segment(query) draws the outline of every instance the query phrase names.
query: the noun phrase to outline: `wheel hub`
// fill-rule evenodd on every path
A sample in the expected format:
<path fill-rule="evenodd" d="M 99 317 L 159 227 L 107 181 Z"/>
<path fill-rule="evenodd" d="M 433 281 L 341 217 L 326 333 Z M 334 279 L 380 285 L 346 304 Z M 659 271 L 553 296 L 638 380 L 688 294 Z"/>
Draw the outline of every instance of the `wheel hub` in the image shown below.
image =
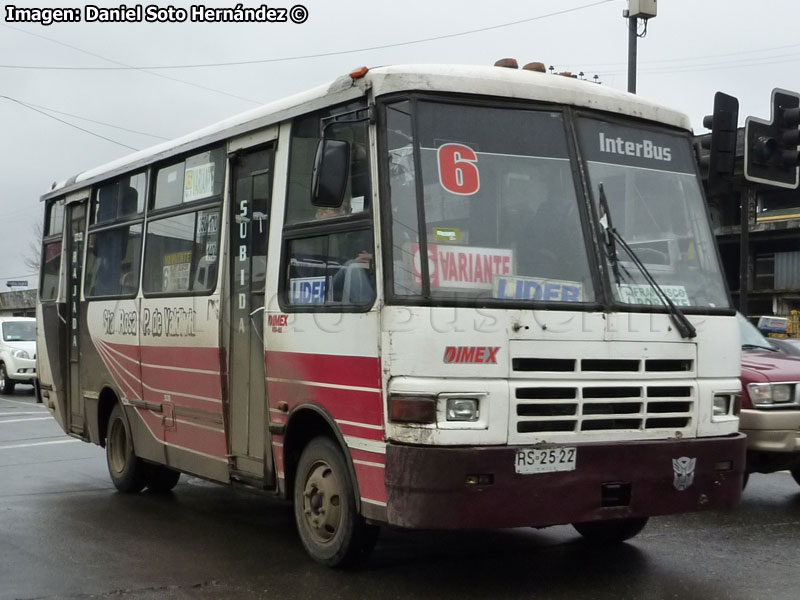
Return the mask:
<path fill-rule="evenodd" d="M 325 461 L 317 461 L 309 471 L 303 493 L 303 511 L 308 528 L 312 535 L 320 542 L 328 542 L 335 537 L 340 525 L 341 511 L 341 490 L 339 480 L 332 468 Z"/>

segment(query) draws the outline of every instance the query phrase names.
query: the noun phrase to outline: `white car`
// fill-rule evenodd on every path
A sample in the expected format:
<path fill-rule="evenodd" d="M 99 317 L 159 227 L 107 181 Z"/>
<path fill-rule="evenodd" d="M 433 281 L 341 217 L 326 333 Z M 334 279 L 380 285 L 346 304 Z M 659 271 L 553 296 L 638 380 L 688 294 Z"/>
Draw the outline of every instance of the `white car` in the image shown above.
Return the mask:
<path fill-rule="evenodd" d="M 18 383 L 33 385 L 36 374 L 36 322 L 35 318 L 17 317 L 0 317 L 0 394 L 11 394 Z"/>

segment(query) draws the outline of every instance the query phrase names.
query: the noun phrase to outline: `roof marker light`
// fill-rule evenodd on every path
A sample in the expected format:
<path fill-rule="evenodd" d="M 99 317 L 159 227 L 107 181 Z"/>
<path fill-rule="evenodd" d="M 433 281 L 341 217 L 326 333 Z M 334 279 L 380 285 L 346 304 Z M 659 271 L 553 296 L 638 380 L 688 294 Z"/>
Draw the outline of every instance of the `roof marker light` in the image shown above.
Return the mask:
<path fill-rule="evenodd" d="M 357 68 L 350 72 L 349 75 L 353 80 L 358 79 L 366 75 L 369 69 L 366 65 L 361 67 Z"/>
<path fill-rule="evenodd" d="M 544 63 L 540 62 L 529 62 L 522 67 L 523 70 L 533 71 L 537 72 L 546 73 L 546 68 Z"/>
<path fill-rule="evenodd" d="M 512 58 L 504 58 L 497 60 L 494 64 L 494 66 L 501 67 L 511 68 L 516 69 L 518 68 L 518 63 L 516 59 Z"/>

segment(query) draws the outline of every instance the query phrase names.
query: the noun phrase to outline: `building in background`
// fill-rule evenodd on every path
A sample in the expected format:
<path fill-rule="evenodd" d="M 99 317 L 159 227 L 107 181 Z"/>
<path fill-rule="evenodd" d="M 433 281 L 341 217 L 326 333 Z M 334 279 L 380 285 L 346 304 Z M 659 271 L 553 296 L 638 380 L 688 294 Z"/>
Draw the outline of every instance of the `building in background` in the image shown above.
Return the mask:
<path fill-rule="evenodd" d="M 747 317 L 772 316 L 790 317 L 790 329 L 794 336 L 798 335 L 797 326 L 800 313 L 800 190 L 789 190 L 746 181 L 744 177 L 744 128 L 738 130 L 734 177 L 727 191 L 707 198 L 727 282 L 737 307 L 744 306 Z M 696 136 L 698 159 L 706 158 L 708 150 L 702 148 L 700 142 L 705 136 Z M 747 214 L 745 232 L 742 227 L 742 214 Z M 743 254 L 743 237 L 746 241 Z"/>
<path fill-rule="evenodd" d="M 21 290 L 5 292 L 0 292 L 0 316 L 16 316 L 35 317 L 35 311 L 37 292 L 34 288 L 33 289 Z"/>

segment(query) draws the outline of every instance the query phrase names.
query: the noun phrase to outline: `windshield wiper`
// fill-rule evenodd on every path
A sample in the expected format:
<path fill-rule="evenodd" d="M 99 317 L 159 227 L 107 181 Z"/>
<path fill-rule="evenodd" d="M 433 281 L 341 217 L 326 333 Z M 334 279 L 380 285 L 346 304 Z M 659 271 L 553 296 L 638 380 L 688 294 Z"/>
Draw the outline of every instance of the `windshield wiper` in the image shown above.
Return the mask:
<path fill-rule="evenodd" d="M 688 339 L 696 337 L 697 333 L 695 328 L 685 315 L 672 301 L 653 277 L 645 266 L 636 255 L 633 250 L 616 230 L 612 224 L 610 211 L 603 183 L 599 183 L 599 201 L 601 212 L 600 224 L 604 228 L 606 236 L 606 246 L 614 275 L 617 285 L 620 286 L 620 266 L 616 248 L 616 242 L 623 248 L 642 275 L 668 309 L 671 320 L 682 337 Z"/>

